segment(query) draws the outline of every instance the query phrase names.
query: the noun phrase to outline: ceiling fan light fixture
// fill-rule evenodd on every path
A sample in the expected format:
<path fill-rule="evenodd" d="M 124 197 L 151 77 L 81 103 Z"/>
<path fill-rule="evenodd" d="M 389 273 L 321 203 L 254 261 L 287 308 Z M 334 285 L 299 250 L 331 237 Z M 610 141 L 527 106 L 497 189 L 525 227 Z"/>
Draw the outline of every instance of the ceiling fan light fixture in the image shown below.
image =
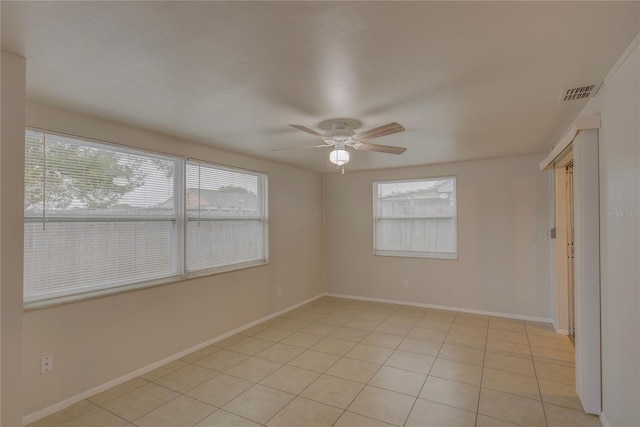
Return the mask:
<path fill-rule="evenodd" d="M 320 123 L 319 127 L 325 131 L 323 134 L 314 130 L 301 125 L 290 124 L 289 126 L 293 128 L 314 136 L 319 137 L 324 141 L 324 145 L 301 147 L 302 148 L 315 148 L 332 147 L 329 157 L 330 162 L 341 168 L 350 161 L 350 153 L 345 149 L 348 146 L 355 150 L 365 150 L 398 155 L 405 152 L 406 148 L 402 147 L 381 145 L 368 142 L 373 139 L 401 132 L 405 130 L 403 126 L 395 122 L 390 123 L 356 134 L 353 129 L 360 127 L 361 122 L 351 119 L 332 119 Z M 271 150 L 278 151 L 285 149 Z M 344 174 L 344 167 L 342 171 Z"/>
<path fill-rule="evenodd" d="M 338 166 L 341 166 L 349 162 L 350 158 L 350 153 L 343 148 L 338 147 L 331 151 L 329 158 L 330 162 Z"/>

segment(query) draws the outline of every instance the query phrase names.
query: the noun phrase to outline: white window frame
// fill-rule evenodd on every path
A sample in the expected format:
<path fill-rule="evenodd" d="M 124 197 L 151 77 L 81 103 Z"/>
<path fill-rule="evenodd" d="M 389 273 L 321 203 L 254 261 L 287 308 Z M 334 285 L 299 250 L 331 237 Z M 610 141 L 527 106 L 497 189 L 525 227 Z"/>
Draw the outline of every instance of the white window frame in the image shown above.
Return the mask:
<path fill-rule="evenodd" d="M 268 250 L 268 176 L 263 173 L 249 170 L 226 166 L 218 164 L 189 158 L 185 160 L 183 173 L 186 173 L 187 165 L 194 164 L 225 171 L 254 175 L 258 178 L 258 203 L 261 209 L 262 214 L 258 216 L 246 216 L 240 217 L 228 216 L 199 218 L 197 219 L 189 217 L 186 211 L 186 203 L 181 203 L 184 211 L 184 266 L 187 277 L 196 277 L 216 274 L 264 265 L 269 263 Z M 240 263 L 198 270 L 191 270 L 189 264 L 187 246 L 187 235 L 188 223 L 190 220 L 201 221 L 237 221 L 240 220 L 246 220 L 259 221 L 261 229 L 260 242 L 262 256 L 258 259 Z M 187 189 L 186 176 L 183 180 L 183 200 Z"/>
<path fill-rule="evenodd" d="M 456 176 L 439 176 L 434 177 L 394 180 L 375 181 L 372 183 L 373 203 L 373 254 L 377 256 L 385 256 L 415 258 L 426 258 L 450 260 L 458 260 L 458 238 L 457 215 L 458 202 L 457 199 L 457 181 Z M 430 181 L 440 181 L 443 180 L 452 180 L 456 197 L 455 210 L 455 214 L 451 216 L 379 216 L 378 195 L 378 188 L 380 184 L 417 182 Z M 453 225 L 455 232 L 455 252 L 449 252 L 418 251 L 402 250 L 395 250 L 381 249 L 377 248 L 377 232 L 378 225 L 381 220 L 403 220 L 414 219 L 418 220 L 433 219 L 442 219 L 449 218 L 453 219 Z"/>
<path fill-rule="evenodd" d="M 178 273 L 145 281 L 128 283 L 114 282 L 112 286 L 97 286 L 93 288 L 87 288 L 75 293 L 55 294 L 42 298 L 25 298 L 24 309 L 34 309 L 129 291 L 180 282 L 186 279 L 207 276 L 269 264 L 268 245 L 268 177 L 266 173 L 189 158 L 106 141 L 33 127 L 26 127 L 25 130 L 74 139 L 88 146 L 109 148 L 151 158 L 172 159 L 176 161 L 176 175 L 174 179 L 174 202 L 177 207 L 175 214 L 166 216 L 166 220 L 175 222 L 176 243 L 173 249 L 173 260 L 177 265 Z M 198 163 L 214 168 L 235 172 L 254 175 L 258 177 L 258 190 L 259 202 L 262 207 L 262 215 L 256 218 L 250 217 L 242 218 L 259 220 L 261 224 L 261 244 L 262 256 L 258 259 L 247 262 L 226 265 L 221 267 L 195 271 L 188 271 L 186 246 L 188 218 L 186 212 L 186 168 L 187 162 Z M 34 219 L 25 215 L 24 222 L 44 221 L 40 218 Z M 70 216 L 59 220 L 65 220 L 74 221 Z M 110 218 L 100 216 L 101 221 Z M 83 221 L 90 217 L 82 216 Z"/>

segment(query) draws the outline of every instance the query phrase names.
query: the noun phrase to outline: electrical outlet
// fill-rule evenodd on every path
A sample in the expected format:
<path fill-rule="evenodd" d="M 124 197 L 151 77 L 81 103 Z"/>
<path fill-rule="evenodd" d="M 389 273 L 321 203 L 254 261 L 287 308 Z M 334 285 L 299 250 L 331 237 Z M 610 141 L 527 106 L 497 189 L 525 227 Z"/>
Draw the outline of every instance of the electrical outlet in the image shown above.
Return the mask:
<path fill-rule="evenodd" d="M 52 371 L 53 369 L 53 355 L 46 355 L 41 357 L 41 374 L 47 373 Z"/>
<path fill-rule="evenodd" d="M 406 279 L 406 277 L 403 281 L 403 286 L 406 288 L 410 287 L 409 286 L 409 279 Z"/>
<path fill-rule="evenodd" d="M 277 289 L 277 294 L 279 297 L 282 293 L 282 290 L 280 286 L 278 286 Z"/>

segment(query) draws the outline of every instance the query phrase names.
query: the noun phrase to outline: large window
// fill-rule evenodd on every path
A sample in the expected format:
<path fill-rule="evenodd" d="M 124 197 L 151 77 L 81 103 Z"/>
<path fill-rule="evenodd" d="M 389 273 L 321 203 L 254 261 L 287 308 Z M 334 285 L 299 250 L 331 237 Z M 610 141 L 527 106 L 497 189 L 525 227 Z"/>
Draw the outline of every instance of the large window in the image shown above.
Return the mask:
<path fill-rule="evenodd" d="M 266 263 L 266 175 L 208 164 L 199 164 L 176 157 L 161 155 L 32 130 L 27 130 L 25 151 L 24 298 L 27 305 L 161 283 L 187 277 Z"/>
<path fill-rule="evenodd" d="M 457 259 L 456 192 L 456 177 L 441 177 L 428 179 L 378 182 L 373 182 L 374 220 L 374 254 L 379 255 Z"/>

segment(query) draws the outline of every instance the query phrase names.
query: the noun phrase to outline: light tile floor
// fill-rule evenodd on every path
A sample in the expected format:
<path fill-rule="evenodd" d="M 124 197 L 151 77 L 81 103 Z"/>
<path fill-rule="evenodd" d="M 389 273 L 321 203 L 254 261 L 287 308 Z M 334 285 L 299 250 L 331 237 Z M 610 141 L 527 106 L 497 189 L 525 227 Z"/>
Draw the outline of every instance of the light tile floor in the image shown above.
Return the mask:
<path fill-rule="evenodd" d="M 479 426 L 601 426 L 598 418 L 584 413 L 575 392 L 574 359 L 573 345 L 568 338 L 555 334 L 550 324 L 407 306 L 324 297 L 99 394 L 34 423 L 32 427 L 57 426 L 151 426 L 155 427 L 184 426 L 333 426 L 337 427 L 358 426 Z"/>

